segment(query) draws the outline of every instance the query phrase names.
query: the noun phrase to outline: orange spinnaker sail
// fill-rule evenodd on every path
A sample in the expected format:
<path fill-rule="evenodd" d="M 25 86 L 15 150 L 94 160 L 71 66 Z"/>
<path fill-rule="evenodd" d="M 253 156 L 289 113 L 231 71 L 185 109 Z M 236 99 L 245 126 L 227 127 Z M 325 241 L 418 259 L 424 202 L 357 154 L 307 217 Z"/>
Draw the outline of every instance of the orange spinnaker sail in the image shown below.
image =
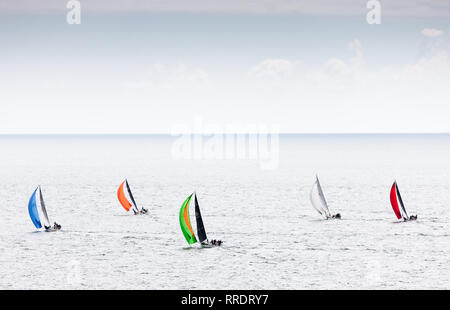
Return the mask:
<path fill-rule="evenodd" d="M 126 181 L 123 181 L 121 185 L 119 187 L 117 193 L 118 199 L 120 203 L 128 213 L 131 207 L 131 204 L 127 199 L 124 193 L 124 185 Z"/>

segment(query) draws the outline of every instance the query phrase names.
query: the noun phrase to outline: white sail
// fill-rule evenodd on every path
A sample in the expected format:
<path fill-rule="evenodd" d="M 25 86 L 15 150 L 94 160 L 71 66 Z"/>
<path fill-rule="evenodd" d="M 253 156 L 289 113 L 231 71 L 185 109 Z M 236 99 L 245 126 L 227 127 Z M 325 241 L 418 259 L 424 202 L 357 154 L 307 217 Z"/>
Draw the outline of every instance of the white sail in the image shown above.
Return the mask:
<path fill-rule="evenodd" d="M 310 199 L 313 206 L 320 214 L 326 218 L 331 217 L 331 213 L 330 212 L 324 195 L 318 177 L 316 177 L 316 180 L 310 193 Z"/>
<path fill-rule="evenodd" d="M 44 226 L 49 227 L 51 226 L 46 209 L 42 193 L 40 186 L 39 187 L 40 205 L 41 210 L 42 212 L 44 224 Z"/>

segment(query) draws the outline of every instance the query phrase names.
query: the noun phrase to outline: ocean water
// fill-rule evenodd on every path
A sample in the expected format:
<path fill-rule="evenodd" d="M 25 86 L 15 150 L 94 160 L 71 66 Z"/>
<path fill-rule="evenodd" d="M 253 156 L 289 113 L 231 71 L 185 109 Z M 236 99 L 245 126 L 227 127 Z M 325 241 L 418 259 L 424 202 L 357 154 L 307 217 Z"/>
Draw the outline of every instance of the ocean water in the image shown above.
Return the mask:
<path fill-rule="evenodd" d="M 450 135 L 282 135 L 273 158 L 276 165 L 270 169 L 263 169 L 259 159 L 178 159 L 172 148 L 176 138 L 169 136 L 0 136 L 0 173 L 2 184 L 0 188 L 0 289 L 351 289 L 450 289 Z M 208 249 L 187 245 L 179 228 L 178 215 L 182 201 L 195 190 L 198 196 L 208 237 L 225 240 L 224 246 Z M 27 203 L 37 184 L 41 184 L 50 219 L 63 225 L 62 231 L 49 233 L 36 230 L 29 219 Z M 317 172 L 332 212 L 342 214 L 343 220 L 323 221 L 310 204 L 309 194 Z M 126 176 L 138 204 L 149 209 L 148 216 L 134 216 L 125 212 L 116 199 L 116 190 Z M 397 223 L 389 202 L 389 189 L 396 178 L 409 214 L 418 214 L 418 222 Z M 191 219 L 195 228 L 195 218 L 191 207 Z"/>

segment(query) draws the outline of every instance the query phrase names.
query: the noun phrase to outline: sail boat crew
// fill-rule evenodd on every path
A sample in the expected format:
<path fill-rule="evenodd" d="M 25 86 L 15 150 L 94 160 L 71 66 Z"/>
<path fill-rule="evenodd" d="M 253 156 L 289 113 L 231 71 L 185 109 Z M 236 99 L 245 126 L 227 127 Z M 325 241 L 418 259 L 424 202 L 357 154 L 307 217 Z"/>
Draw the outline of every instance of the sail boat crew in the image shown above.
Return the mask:
<path fill-rule="evenodd" d="M 133 211 L 135 215 L 141 214 L 145 214 L 149 211 L 148 210 L 142 207 L 142 209 L 137 211 L 135 210 L 137 209 L 133 208 Z"/>
<path fill-rule="evenodd" d="M 53 227 L 51 226 L 46 226 L 44 225 L 45 230 L 48 231 L 54 231 L 59 230 L 63 227 L 62 226 L 58 224 L 55 221 Z"/>
<path fill-rule="evenodd" d="M 213 246 L 222 246 L 220 245 L 224 242 L 223 241 L 214 239 L 210 241 L 210 244 Z"/>

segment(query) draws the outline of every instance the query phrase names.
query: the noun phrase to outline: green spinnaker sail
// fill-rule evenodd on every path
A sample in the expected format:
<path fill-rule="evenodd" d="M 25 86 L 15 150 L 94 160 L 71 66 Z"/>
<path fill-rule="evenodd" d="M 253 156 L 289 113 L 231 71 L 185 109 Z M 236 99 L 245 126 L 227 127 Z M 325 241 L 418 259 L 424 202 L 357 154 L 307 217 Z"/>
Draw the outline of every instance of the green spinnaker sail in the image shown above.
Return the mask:
<path fill-rule="evenodd" d="M 197 240 L 192 229 L 189 216 L 189 205 L 191 198 L 193 194 L 191 194 L 184 202 L 181 207 L 179 216 L 180 226 L 184 236 L 189 244 L 193 244 L 197 242 Z"/>

